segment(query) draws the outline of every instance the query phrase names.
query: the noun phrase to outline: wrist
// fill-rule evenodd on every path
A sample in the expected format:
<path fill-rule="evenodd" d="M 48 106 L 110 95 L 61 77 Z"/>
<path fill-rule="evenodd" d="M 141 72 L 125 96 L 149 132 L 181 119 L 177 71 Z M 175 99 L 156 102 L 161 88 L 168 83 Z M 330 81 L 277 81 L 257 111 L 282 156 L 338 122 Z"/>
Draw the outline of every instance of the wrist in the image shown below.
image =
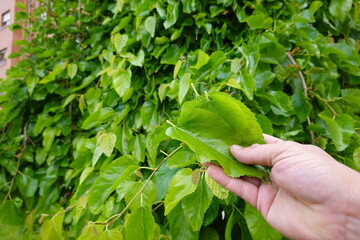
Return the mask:
<path fill-rule="evenodd" d="M 349 183 L 350 189 L 351 190 L 347 193 L 349 197 L 349 202 L 346 206 L 346 213 L 345 230 L 345 234 L 344 239 L 350 240 L 355 239 L 359 239 L 360 235 L 360 173 L 357 172 L 351 169 L 353 177 L 348 179 L 352 182 Z"/>

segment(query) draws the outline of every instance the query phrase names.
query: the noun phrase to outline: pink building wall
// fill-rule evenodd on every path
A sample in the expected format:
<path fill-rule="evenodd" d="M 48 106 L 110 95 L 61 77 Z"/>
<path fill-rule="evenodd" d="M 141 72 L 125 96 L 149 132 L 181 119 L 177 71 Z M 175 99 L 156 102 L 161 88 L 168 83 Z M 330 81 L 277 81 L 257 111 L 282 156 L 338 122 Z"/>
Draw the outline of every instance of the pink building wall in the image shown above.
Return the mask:
<path fill-rule="evenodd" d="M 14 42 L 23 38 L 22 30 L 18 30 L 13 32 L 9 29 L 9 25 L 8 25 L 4 27 L 0 27 L 0 51 L 7 48 L 6 54 L 7 56 L 14 52 L 19 51 L 19 46 L 14 46 Z M 15 15 L 16 11 L 20 11 L 23 9 L 19 9 L 15 6 L 15 2 L 20 2 L 28 6 L 28 0 L 0 0 L 0 19 L 2 22 L 2 15 L 8 11 L 10 11 L 10 25 L 14 23 Z M 5 63 L 0 65 L 0 79 L 5 79 L 6 75 L 6 70 L 12 66 L 16 65 L 20 58 L 16 58 L 14 59 L 6 59 Z"/>

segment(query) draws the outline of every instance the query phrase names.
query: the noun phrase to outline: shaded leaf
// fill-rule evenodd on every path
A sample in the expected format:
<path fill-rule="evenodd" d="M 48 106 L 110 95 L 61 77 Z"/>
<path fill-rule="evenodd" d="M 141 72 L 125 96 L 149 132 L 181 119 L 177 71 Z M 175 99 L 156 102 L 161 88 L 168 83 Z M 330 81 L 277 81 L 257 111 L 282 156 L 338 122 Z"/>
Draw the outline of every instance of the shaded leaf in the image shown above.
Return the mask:
<path fill-rule="evenodd" d="M 187 219 L 191 225 L 193 229 L 193 231 L 199 231 L 203 223 L 204 215 L 210 204 L 213 197 L 212 193 L 206 184 L 204 179 L 201 179 L 201 180 L 197 186 L 196 190 L 191 194 L 187 196 L 183 199 L 181 204 L 183 209 L 184 214 Z"/>
<path fill-rule="evenodd" d="M 246 203 L 245 212 L 245 218 L 251 235 L 253 239 L 254 240 L 261 240 L 265 239 L 274 240 L 278 240 L 282 239 L 282 235 L 274 229 L 269 225 L 268 224 L 260 213 L 253 207 L 250 204 Z"/>

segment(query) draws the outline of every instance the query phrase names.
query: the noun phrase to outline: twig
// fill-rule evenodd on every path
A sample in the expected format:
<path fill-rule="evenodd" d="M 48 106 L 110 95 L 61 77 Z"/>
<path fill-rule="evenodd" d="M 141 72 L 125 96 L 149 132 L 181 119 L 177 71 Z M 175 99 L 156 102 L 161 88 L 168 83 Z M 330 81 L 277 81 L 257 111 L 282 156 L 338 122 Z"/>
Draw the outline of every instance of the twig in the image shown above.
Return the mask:
<path fill-rule="evenodd" d="M 307 92 L 308 87 L 307 87 L 305 79 L 301 71 L 300 70 L 296 72 L 301 82 L 303 89 L 305 97 L 308 97 L 308 90 Z M 286 52 L 286 56 L 292 64 L 298 65 L 297 64 L 295 60 L 289 52 Z M 312 144 L 315 144 L 315 137 L 313 131 L 310 130 L 309 132 L 311 139 Z M 311 120 L 309 116 L 306 117 L 306 118 L 308 126 L 312 124 Z"/>
<path fill-rule="evenodd" d="M 182 148 L 182 145 L 181 145 L 163 159 L 161 163 L 154 169 L 152 173 L 142 187 L 130 201 L 124 209 L 118 214 L 111 216 L 107 221 L 110 219 L 115 218 L 109 222 L 90 222 L 90 224 L 101 225 L 105 225 L 107 226 L 115 222 L 128 210 L 131 205 L 144 190 L 152 178 L 158 170 L 166 161 L 169 157 L 170 157 L 180 149 Z"/>
<path fill-rule="evenodd" d="M 73 209 L 76 205 L 77 204 L 74 204 L 68 207 L 63 211 L 57 214 L 41 214 L 41 216 L 38 221 L 39 221 L 40 224 L 44 218 L 47 217 L 51 216 L 52 217 L 56 217 L 66 213 L 67 212 Z"/>
<path fill-rule="evenodd" d="M 165 202 L 161 202 L 161 203 L 157 205 L 153 210 L 152 208 L 152 212 L 154 212 L 160 207 L 165 204 L 163 203 Z"/>
<path fill-rule="evenodd" d="M 19 153 L 16 155 L 18 160 L 17 161 L 16 171 L 11 181 L 10 180 L 10 185 L 9 190 L 8 190 L 6 195 L 3 201 L 4 202 L 8 199 L 6 198 L 12 199 L 11 196 L 11 192 L 17 175 L 19 171 L 21 158 L 22 158 L 22 152 L 25 150 L 28 138 L 27 134 L 27 130 L 28 122 L 26 122 L 24 128 L 23 127 L 23 132 L 24 138 L 21 146 L 20 153 Z"/>

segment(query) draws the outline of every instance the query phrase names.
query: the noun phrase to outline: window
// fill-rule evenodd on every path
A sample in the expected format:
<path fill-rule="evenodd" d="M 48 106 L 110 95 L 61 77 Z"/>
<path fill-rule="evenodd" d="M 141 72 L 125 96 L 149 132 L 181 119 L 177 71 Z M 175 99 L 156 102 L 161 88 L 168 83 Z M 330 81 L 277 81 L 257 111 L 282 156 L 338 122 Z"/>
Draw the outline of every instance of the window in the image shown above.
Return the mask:
<path fill-rule="evenodd" d="M 7 58 L 6 54 L 7 50 L 6 48 L 1 50 L 0 51 L 0 66 L 5 64 L 6 62 L 6 56 Z"/>
<path fill-rule="evenodd" d="M 2 14 L 1 24 L 1 27 L 4 27 L 9 25 L 10 23 L 10 11 L 8 11 Z"/>

